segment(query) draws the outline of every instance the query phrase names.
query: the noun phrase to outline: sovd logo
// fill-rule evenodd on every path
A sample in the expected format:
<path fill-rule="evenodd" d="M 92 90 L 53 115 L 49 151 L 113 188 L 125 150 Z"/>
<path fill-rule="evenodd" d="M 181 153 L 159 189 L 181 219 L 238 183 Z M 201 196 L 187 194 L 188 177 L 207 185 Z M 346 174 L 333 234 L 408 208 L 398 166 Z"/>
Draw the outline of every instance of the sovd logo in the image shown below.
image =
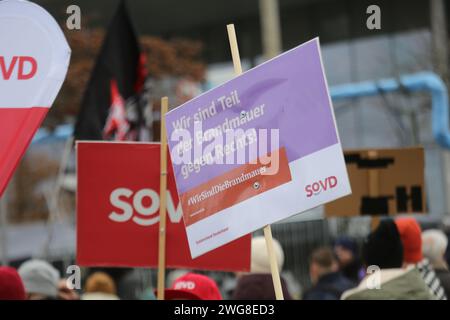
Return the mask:
<path fill-rule="evenodd" d="M 36 74 L 37 70 L 37 61 L 33 57 L 27 56 L 13 56 L 9 62 L 7 60 L 4 56 L 0 56 L 0 74 L 3 80 L 10 80 L 13 74 L 15 74 L 17 80 L 27 80 L 32 78 Z M 18 70 L 15 73 L 14 70 Z"/>
<path fill-rule="evenodd" d="M 338 181 L 336 177 L 335 176 L 331 176 L 321 180 L 317 181 L 311 184 L 308 184 L 305 188 L 305 192 L 306 190 L 307 197 L 311 197 L 311 196 L 320 194 L 323 191 L 334 188 L 337 185 Z"/>
<path fill-rule="evenodd" d="M 179 290 L 187 289 L 188 290 L 194 290 L 196 286 L 194 282 L 192 281 L 180 281 L 176 283 L 174 289 Z"/>
<path fill-rule="evenodd" d="M 158 193 L 151 189 L 142 189 L 133 194 L 132 190 L 125 188 L 116 188 L 110 195 L 110 202 L 113 207 L 120 210 L 110 212 L 109 217 L 112 221 L 119 222 L 126 222 L 132 219 L 137 224 L 143 226 L 149 226 L 159 222 L 159 216 L 160 198 Z M 167 210 L 171 223 L 179 223 L 182 217 L 182 211 L 179 203 L 176 209 L 170 192 L 167 190 Z"/>

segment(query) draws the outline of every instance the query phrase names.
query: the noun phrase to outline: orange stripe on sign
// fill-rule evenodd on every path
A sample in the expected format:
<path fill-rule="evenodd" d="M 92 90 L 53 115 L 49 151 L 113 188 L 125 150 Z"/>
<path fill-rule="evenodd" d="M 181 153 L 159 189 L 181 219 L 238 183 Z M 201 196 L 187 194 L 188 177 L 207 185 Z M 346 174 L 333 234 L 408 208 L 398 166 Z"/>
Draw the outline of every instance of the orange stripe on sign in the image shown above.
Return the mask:
<path fill-rule="evenodd" d="M 284 147 L 272 152 L 273 155 L 269 153 L 269 158 L 278 160 L 278 172 L 269 175 L 270 168 L 274 168 L 275 163 L 268 163 L 265 161 L 266 157 L 260 157 L 256 163 L 250 163 L 242 165 L 197 187 L 182 194 L 180 200 L 182 204 L 185 225 L 188 226 L 236 204 L 288 182 L 291 181 L 291 175 L 285 149 Z"/>

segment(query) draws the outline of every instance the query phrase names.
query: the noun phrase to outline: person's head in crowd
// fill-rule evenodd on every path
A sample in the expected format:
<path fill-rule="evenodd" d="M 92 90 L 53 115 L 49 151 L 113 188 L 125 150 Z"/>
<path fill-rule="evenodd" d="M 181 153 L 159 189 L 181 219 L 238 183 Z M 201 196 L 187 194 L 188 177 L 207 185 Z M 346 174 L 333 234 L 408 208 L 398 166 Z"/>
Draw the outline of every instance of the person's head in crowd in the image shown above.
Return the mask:
<path fill-rule="evenodd" d="M 357 244 L 355 240 L 349 237 L 345 236 L 340 236 L 342 237 L 337 238 L 334 244 L 334 253 L 336 254 L 340 267 L 344 267 L 352 263 L 358 255 L 358 248 Z"/>
<path fill-rule="evenodd" d="M 327 274 L 333 273 L 338 271 L 339 267 L 338 266 L 338 262 L 331 248 L 326 247 L 322 247 L 313 251 L 310 260 L 310 276 L 312 284 L 316 284 L 319 279 L 323 276 Z"/>
<path fill-rule="evenodd" d="M 25 289 L 22 281 L 18 273 L 14 268 L 8 267 L 0 267 L 0 300 L 25 300 L 26 296 Z"/>
<path fill-rule="evenodd" d="M 339 262 L 332 248 L 330 247 L 319 247 L 313 251 L 310 257 L 310 264 L 309 269 L 310 273 L 311 287 L 304 292 L 302 299 L 305 300 L 339 300 L 343 292 L 352 288 L 357 284 L 346 277 L 339 271 Z"/>
<path fill-rule="evenodd" d="M 450 216 L 446 215 L 442 220 L 442 224 L 441 226 L 444 233 L 445 235 L 446 233 L 447 237 L 450 237 Z M 447 249 L 444 256 L 446 264 L 450 266 L 450 246 L 447 246 Z"/>
<path fill-rule="evenodd" d="M 67 284 L 67 279 L 61 278 L 58 284 L 58 299 L 61 300 L 79 300 L 80 298 L 77 292 L 69 287 Z"/>
<path fill-rule="evenodd" d="M 82 300 L 118 300 L 117 294 L 116 285 L 114 281 L 111 276 L 104 272 L 94 272 L 87 278 L 85 284 L 84 293 L 82 296 Z"/>
<path fill-rule="evenodd" d="M 422 247 L 422 243 L 421 228 L 417 221 L 413 218 L 407 217 L 402 217 L 395 220 L 396 225 L 400 234 L 401 239 L 403 246 L 403 261 L 404 265 L 416 264 L 423 260 Z"/>
<path fill-rule="evenodd" d="M 261 236 L 253 237 L 251 244 L 251 273 L 271 273 L 270 264 L 265 237 Z M 281 272 L 284 262 L 284 253 L 282 248 L 277 239 L 273 239 L 273 246 L 278 266 L 279 271 Z"/>
<path fill-rule="evenodd" d="M 341 272 L 345 277 L 354 282 L 359 282 L 364 275 L 359 248 L 356 240 L 347 236 L 341 236 L 335 240 L 333 248 L 339 264 L 339 268 Z"/>
<path fill-rule="evenodd" d="M 268 255 L 267 247 L 265 237 L 261 236 L 252 238 L 251 247 L 251 260 L 250 273 L 242 274 L 238 277 L 236 286 L 232 294 L 232 299 L 241 300 L 255 299 L 258 300 L 271 300 L 275 299 L 275 294 L 271 272 L 270 261 Z M 273 247 L 279 271 L 282 272 L 284 261 L 284 253 L 281 244 L 275 239 L 273 239 Z M 292 298 L 285 280 L 281 275 L 281 282 L 284 298 L 286 300 L 291 300 Z"/>
<path fill-rule="evenodd" d="M 60 275 L 59 271 L 46 261 L 36 259 L 32 259 L 23 263 L 18 270 L 18 272 L 23 282 L 28 300 L 50 300 L 58 298 L 58 286 L 60 279 Z"/>
<path fill-rule="evenodd" d="M 446 262 L 444 257 L 447 247 L 448 243 L 448 239 L 446 235 L 441 230 L 435 229 L 431 229 L 423 232 L 422 235 L 422 241 L 423 255 L 428 258 L 432 265 L 436 268 L 446 268 Z"/>
<path fill-rule="evenodd" d="M 447 300 L 446 294 L 439 278 L 436 274 L 431 264 L 428 259 L 424 259 L 422 248 L 422 239 L 421 228 L 418 222 L 414 218 L 408 217 L 397 218 L 395 221 L 402 240 L 404 250 L 403 261 L 403 265 L 405 268 L 413 266 L 418 269 L 423 279 L 433 295 L 437 297 L 438 300 Z"/>
<path fill-rule="evenodd" d="M 219 289 L 215 281 L 209 277 L 199 274 L 190 272 L 175 280 L 172 285 L 171 289 L 166 289 L 164 295 L 166 300 L 223 300 Z"/>
<path fill-rule="evenodd" d="M 386 219 L 381 221 L 377 228 L 369 234 L 364 243 L 363 248 L 363 259 L 366 266 L 376 265 L 381 269 L 401 268 L 403 263 L 403 247 L 399 232 L 393 220 L 389 219 Z"/>

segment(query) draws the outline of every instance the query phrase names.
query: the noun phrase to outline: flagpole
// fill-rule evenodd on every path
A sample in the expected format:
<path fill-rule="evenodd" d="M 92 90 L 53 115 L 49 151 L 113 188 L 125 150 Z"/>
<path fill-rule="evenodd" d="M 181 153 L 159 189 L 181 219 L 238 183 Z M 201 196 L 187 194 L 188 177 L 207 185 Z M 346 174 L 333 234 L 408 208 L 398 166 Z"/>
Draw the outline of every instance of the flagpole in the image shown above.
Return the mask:
<path fill-rule="evenodd" d="M 271 226 L 267 225 L 264 229 L 264 233 L 270 265 L 275 294 L 277 300 L 284 300 L 282 289 L 280 276 L 277 262 L 273 244 L 273 239 L 272 235 Z M 242 74 L 242 69 L 238 46 L 237 39 L 235 31 L 234 24 L 228 24 L 227 27 L 228 34 L 232 57 L 235 72 L 236 76 Z"/>
<path fill-rule="evenodd" d="M 157 300 L 164 300 L 165 279 L 166 257 L 166 205 L 167 183 L 167 143 L 166 130 L 165 115 L 168 110 L 168 97 L 163 97 L 161 100 L 161 130 L 160 167 L 160 211 L 159 234 L 158 263 L 157 295 Z"/>

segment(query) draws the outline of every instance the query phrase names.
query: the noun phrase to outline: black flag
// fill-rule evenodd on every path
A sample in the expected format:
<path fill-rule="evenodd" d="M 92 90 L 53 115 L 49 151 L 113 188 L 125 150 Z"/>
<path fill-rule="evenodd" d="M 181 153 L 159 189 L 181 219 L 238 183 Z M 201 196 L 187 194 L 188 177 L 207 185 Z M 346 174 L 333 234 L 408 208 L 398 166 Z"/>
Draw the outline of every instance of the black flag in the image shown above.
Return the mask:
<path fill-rule="evenodd" d="M 81 140 L 138 140 L 140 128 L 144 121 L 143 116 L 143 109 L 146 105 L 143 94 L 146 77 L 145 57 L 140 48 L 137 36 L 124 1 L 121 1 L 110 24 L 85 92 L 75 127 L 75 138 Z"/>

